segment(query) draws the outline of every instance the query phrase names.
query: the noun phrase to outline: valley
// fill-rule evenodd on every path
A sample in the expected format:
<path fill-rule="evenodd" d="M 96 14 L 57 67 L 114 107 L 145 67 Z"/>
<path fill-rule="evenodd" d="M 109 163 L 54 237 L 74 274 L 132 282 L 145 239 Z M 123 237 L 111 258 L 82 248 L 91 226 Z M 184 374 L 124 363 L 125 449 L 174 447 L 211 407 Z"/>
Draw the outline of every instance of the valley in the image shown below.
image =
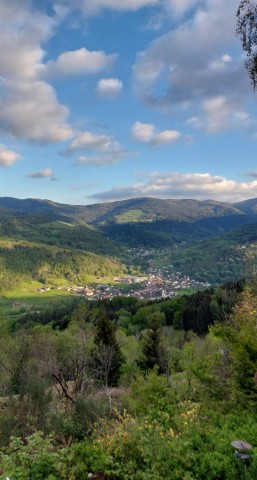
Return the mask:
<path fill-rule="evenodd" d="M 201 202 L 190 200 L 179 201 L 142 198 L 118 202 L 83 206 L 64 205 L 44 200 L 0 198 L 0 238 L 1 292 L 19 288 L 34 291 L 33 282 L 37 282 L 37 288 L 67 288 L 72 286 L 93 288 L 94 295 L 107 295 L 134 294 L 146 298 L 160 298 L 177 294 L 180 290 L 204 288 L 221 284 L 225 282 L 252 276 L 257 266 L 257 216 L 256 211 L 257 199 L 233 205 L 209 201 Z M 144 283 L 116 281 L 129 275 L 137 277 L 146 277 Z"/>
<path fill-rule="evenodd" d="M 39 478 L 46 478 L 50 471 L 53 479 L 82 480 L 91 472 L 107 475 L 114 479 L 141 478 L 142 464 L 148 477 L 160 480 L 173 471 L 178 480 L 188 473 L 188 478 L 206 478 L 206 471 L 215 467 L 208 479 L 215 480 L 225 472 L 229 480 L 235 479 L 239 471 L 230 448 L 231 438 L 243 437 L 254 444 L 256 432 L 256 417 L 253 402 L 256 398 L 256 333 L 257 289 L 255 279 L 255 266 L 257 262 L 257 215 L 228 206 L 195 202 L 162 202 L 151 199 L 85 207 L 63 206 L 47 202 L 12 200 L 12 208 L 1 205 L 0 228 L 0 474 L 16 478 L 20 471 L 28 479 L 28 472 L 35 471 Z M 257 462 L 253 454 L 249 470 L 249 479 L 253 480 Z M 218 449 L 211 436 L 205 437 L 210 430 L 219 441 L 218 456 L 213 463 L 213 454 Z M 152 474 L 153 469 L 161 475 Z"/>

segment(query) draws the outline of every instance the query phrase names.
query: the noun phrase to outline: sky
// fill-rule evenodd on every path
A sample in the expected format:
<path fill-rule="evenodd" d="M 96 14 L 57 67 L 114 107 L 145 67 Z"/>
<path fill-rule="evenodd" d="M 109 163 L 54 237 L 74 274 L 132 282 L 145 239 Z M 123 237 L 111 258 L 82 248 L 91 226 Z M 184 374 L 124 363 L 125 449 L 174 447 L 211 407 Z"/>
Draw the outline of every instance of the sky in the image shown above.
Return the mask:
<path fill-rule="evenodd" d="M 231 203 L 257 197 L 257 95 L 253 90 L 244 67 L 244 57 L 240 41 L 236 34 L 236 14 L 239 0 L 0 0 L 0 195 L 21 198 L 41 198 L 63 203 L 80 205 L 142 197 L 204 200 L 209 199 Z"/>

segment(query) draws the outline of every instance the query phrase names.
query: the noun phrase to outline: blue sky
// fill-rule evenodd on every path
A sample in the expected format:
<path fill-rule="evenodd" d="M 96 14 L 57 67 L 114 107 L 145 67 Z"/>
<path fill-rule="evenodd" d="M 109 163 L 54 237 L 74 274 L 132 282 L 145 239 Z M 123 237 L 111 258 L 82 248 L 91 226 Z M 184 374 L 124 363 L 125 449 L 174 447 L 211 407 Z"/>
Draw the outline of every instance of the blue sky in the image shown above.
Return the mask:
<path fill-rule="evenodd" d="M 0 170 L 1 196 L 12 196 L 20 198 L 46 198 L 63 203 L 86 204 L 140 197 L 214 199 L 220 201 L 236 202 L 257 196 L 257 100 L 246 73 L 240 41 L 235 35 L 238 0 L 0 0 Z"/>

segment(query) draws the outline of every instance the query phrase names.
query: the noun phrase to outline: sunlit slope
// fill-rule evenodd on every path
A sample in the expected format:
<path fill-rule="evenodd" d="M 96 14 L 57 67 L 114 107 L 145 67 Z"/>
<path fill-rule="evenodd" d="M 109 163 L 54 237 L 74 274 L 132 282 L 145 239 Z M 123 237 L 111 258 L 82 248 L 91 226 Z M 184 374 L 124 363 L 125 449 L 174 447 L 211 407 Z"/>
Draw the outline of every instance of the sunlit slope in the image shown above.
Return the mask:
<path fill-rule="evenodd" d="M 20 239 L 76 249 L 92 252 L 99 254 L 113 255 L 117 254 L 119 250 L 118 246 L 113 243 L 94 227 L 86 224 L 70 223 L 55 219 L 39 213 L 33 213 L 23 212 L 1 208 L 0 211 L 0 236 L 4 236 L 16 239 Z"/>
<path fill-rule="evenodd" d="M 0 241 L 0 291 L 2 292 L 20 286 L 28 286 L 36 281 L 44 285 L 67 285 L 72 284 L 79 285 L 83 285 L 87 282 L 94 282 L 96 278 L 112 280 L 114 276 L 118 275 L 125 271 L 125 267 L 119 262 L 113 259 L 91 253 L 64 248 L 49 246 L 43 244 L 25 241 L 19 241 L 1 238 Z"/>

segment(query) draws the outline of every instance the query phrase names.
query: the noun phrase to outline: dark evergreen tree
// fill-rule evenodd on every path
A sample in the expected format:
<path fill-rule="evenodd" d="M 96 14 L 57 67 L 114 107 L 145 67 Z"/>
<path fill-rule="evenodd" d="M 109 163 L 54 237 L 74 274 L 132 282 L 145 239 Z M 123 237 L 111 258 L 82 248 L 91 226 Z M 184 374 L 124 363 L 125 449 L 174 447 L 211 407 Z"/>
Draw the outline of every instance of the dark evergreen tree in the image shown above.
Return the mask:
<path fill-rule="evenodd" d="M 139 366 L 144 370 L 149 370 L 157 367 L 159 374 L 167 373 L 168 367 L 168 363 L 167 352 L 163 344 L 161 319 L 158 313 L 154 313 L 151 318 L 149 323 L 149 327 L 146 333 L 142 338 L 142 356 L 139 362 Z"/>
<path fill-rule="evenodd" d="M 208 290 L 203 292 L 198 292 L 193 295 L 185 297 L 184 302 L 184 308 L 181 315 L 181 322 L 182 328 L 186 331 L 192 330 L 198 334 L 202 335 L 207 333 L 209 325 L 213 324 L 213 320 L 211 306 L 211 291 Z"/>
<path fill-rule="evenodd" d="M 114 324 L 110 321 L 105 312 L 104 312 L 97 319 L 95 327 L 95 335 L 94 340 L 95 346 L 90 364 L 91 369 L 94 376 L 98 381 L 106 386 L 117 386 L 121 369 L 124 359 L 119 345 L 116 338 L 116 329 Z"/>

